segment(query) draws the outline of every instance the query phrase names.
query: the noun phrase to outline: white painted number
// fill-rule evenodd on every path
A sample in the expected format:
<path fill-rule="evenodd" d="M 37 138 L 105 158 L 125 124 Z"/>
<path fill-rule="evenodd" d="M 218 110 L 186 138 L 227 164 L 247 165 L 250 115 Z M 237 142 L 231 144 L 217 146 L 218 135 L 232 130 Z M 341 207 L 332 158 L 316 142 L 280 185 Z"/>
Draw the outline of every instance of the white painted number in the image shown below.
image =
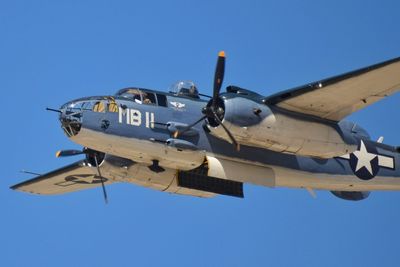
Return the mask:
<path fill-rule="evenodd" d="M 133 109 L 123 109 L 119 106 L 119 123 L 123 123 L 125 117 L 126 124 L 127 124 L 135 126 L 141 126 L 142 122 L 142 114 L 139 110 Z M 154 128 L 154 113 L 150 112 L 145 112 L 145 124 L 146 128 Z"/>

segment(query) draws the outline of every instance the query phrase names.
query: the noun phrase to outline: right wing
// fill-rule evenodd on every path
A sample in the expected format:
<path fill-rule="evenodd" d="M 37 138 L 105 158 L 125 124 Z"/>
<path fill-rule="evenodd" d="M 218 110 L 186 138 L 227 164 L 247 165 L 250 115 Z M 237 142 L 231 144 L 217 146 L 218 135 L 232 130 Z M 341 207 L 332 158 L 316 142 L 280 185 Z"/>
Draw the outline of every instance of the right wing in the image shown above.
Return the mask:
<path fill-rule="evenodd" d="M 302 114 L 309 115 L 333 121 L 339 121 L 347 116 L 392 94 L 400 90 L 400 58 L 394 58 L 394 59 L 340 75 L 315 82 L 275 94 L 264 99 L 264 103 L 276 106 L 280 108 Z"/>
<path fill-rule="evenodd" d="M 48 173 L 12 186 L 11 189 L 36 194 L 50 195 L 67 193 L 101 186 L 101 179 L 96 174 L 95 170 L 91 167 L 88 166 L 85 160 L 82 160 Z M 108 184 L 113 183 L 106 178 L 103 178 L 104 184 Z"/>

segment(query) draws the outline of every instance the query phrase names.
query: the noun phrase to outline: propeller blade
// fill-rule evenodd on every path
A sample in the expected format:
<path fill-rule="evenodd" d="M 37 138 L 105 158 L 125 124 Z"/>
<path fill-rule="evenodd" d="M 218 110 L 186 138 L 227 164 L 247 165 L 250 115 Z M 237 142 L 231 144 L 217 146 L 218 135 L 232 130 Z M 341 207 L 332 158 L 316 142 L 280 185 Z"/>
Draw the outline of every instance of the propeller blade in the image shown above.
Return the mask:
<path fill-rule="evenodd" d="M 79 150 L 60 150 L 56 152 L 56 157 L 58 157 L 56 158 L 61 157 L 73 156 L 83 154 L 86 152 Z"/>
<path fill-rule="evenodd" d="M 98 156 L 96 151 L 93 150 L 86 147 L 82 149 L 84 150 L 63 150 L 57 151 L 56 156 L 56 157 L 60 157 L 73 156 L 83 154 L 90 155 L 94 157 L 95 162 L 98 175 L 101 181 L 104 199 L 106 204 L 108 203 L 108 199 L 107 194 L 104 183 L 104 179 L 102 175 L 101 174 L 97 156 Z"/>
<path fill-rule="evenodd" d="M 216 107 L 217 102 L 224 77 L 225 65 L 225 53 L 224 51 L 220 51 L 218 57 L 215 73 L 214 80 L 213 94 L 212 101 L 212 107 Z"/>
<path fill-rule="evenodd" d="M 102 186 L 104 199 L 105 200 L 105 204 L 109 203 L 108 202 L 108 199 L 106 189 L 104 183 L 104 179 L 101 174 L 100 169 L 97 158 L 96 154 L 94 157 L 96 165 L 96 170 L 97 168 L 98 175 L 100 178 Z"/>
<path fill-rule="evenodd" d="M 213 109 L 214 118 L 223 128 L 231 140 L 233 144 L 234 145 L 236 150 L 239 151 L 240 149 L 240 145 L 236 140 L 232 134 L 226 127 L 219 118 L 216 112 Z"/>
<path fill-rule="evenodd" d="M 176 138 L 180 135 L 191 129 L 193 127 L 202 121 L 207 118 L 207 115 L 204 115 L 204 116 L 200 118 L 200 119 L 184 128 L 183 130 L 179 131 L 178 130 L 174 132 L 173 137 Z"/>

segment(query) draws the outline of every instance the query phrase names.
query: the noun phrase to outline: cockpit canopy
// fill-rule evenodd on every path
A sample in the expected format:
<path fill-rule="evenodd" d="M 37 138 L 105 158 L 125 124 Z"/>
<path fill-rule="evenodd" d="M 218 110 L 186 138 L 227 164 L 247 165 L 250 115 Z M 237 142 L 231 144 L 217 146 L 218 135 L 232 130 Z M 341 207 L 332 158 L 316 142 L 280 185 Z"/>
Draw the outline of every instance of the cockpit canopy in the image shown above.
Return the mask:
<path fill-rule="evenodd" d="M 155 104 L 157 103 L 155 94 L 151 92 L 147 92 L 143 90 L 134 88 L 128 88 L 126 89 L 120 90 L 117 94 L 117 96 L 126 98 L 134 101 L 137 103 L 142 104 Z"/>
<path fill-rule="evenodd" d="M 184 96 L 198 99 L 199 97 L 199 93 L 196 86 L 195 85 L 192 81 L 178 81 L 170 87 L 170 92 L 178 96 Z"/>

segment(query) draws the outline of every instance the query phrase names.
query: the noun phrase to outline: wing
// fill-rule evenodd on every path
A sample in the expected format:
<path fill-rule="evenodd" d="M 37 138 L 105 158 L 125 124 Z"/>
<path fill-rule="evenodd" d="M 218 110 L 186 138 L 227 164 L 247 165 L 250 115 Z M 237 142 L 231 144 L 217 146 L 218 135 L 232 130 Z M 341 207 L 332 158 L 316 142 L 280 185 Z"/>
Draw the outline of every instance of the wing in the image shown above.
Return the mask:
<path fill-rule="evenodd" d="M 72 164 L 48 173 L 12 186 L 11 189 L 21 191 L 37 194 L 51 195 L 72 192 L 101 186 L 101 179 L 96 174 L 92 168 L 88 166 L 85 160 L 82 160 Z M 105 184 L 109 184 L 112 182 L 103 177 Z"/>
<path fill-rule="evenodd" d="M 350 114 L 378 101 L 396 92 L 400 89 L 400 57 L 357 70 L 337 76 L 319 81 L 275 94 L 264 99 L 265 104 L 274 105 L 283 109 L 334 121 L 339 121 Z"/>

